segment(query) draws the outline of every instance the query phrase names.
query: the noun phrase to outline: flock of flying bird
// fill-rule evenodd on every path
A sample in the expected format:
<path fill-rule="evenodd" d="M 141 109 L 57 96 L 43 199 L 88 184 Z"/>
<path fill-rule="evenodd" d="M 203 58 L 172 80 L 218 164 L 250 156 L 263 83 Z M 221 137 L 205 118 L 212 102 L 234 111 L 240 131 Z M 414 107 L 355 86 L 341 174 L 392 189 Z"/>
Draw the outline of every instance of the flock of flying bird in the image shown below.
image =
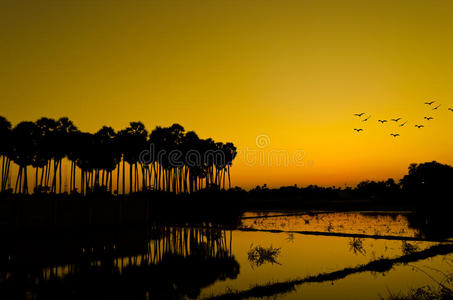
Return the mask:
<path fill-rule="evenodd" d="M 441 106 L 441 104 L 437 104 L 437 102 L 435 101 L 431 101 L 429 102 L 425 102 L 424 104 L 430 107 L 432 107 L 431 111 L 437 111 Z M 406 125 L 407 121 L 400 123 L 398 122 L 403 119 L 399 117 L 398 118 L 390 119 L 390 123 L 391 122 L 393 122 L 398 123 L 398 127 L 402 127 Z M 379 119 L 378 122 L 382 124 L 389 122 L 389 120 L 383 119 Z M 422 124 L 415 124 L 414 126 L 419 129 L 426 127 Z M 354 132 L 355 131 L 358 133 L 365 130 L 362 128 L 354 128 Z M 360 118 L 366 114 L 364 113 L 357 113 L 353 115 L 356 116 Z M 371 114 L 360 121 L 364 122 L 368 121 L 371 117 Z M 430 116 L 425 116 L 424 119 L 428 121 L 433 120 L 434 118 Z M 400 134 L 396 133 L 390 133 L 391 136 L 395 138 L 400 136 Z M 452 112 L 453 112 L 453 108 L 449 106 L 448 110 Z M 435 106 L 432 105 L 435 104 Z"/>

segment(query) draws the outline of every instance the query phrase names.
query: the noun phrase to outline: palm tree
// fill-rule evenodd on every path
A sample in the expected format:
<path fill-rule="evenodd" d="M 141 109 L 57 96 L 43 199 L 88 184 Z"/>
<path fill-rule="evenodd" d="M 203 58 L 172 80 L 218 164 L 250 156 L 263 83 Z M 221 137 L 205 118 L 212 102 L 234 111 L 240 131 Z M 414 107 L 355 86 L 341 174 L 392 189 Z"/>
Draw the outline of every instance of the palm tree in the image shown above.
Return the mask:
<path fill-rule="evenodd" d="M 28 193 L 27 167 L 31 164 L 35 169 L 35 192 L 62 193 L 62 166 L 64 158 L 68 158 L 71 166 L 69 192 L 76 192 L 76 170 L 80 168 L 80 190 L 83 196 L 97 189 L 113 193 L 113 170 L 117 170 L 116 194 L 120 194 L 120 170 L 122 161 L 122 194 L 126 193 L 125 175 L 126 171 L 126 162 L 129 166 L 129 194 L 151 188 L 162 191 L 176 193 L 190 193 L 204 188 L 225 189 L 231 186 L 230 168 L 236 155 L 236 147 L 231 143 L 220 143 L 210 139 L 200 139 L 193 130 L 186 133 L 184 127 L 178 124 L 174 124 L 168 127 L 156 127 L 149 136 L 142 122 L 131 122 L 128 127 L 116 133 L 113 128 L 105 126 L 94 134 L 80 132 L 69 118 L 54 119 L 42 118 L 34 122 L 21 122 L 11 131 L 11 124 L 4 118 L 0 116 L 0 138 L 3 142 L 0 146 L 0 157 L 2 161 L 2 176 L 1 191 L 5 190 L 9 172 L 10 160 L 19 166 L 15 191 L 19 193 Z M 154 152 L 150 161 L 142 161 L 140 156 L 142 151 L 151 148 Z"/>
<path fill-rule="evenodd" d="M 168 153 L 166 161 L 167 179 L 167 191 L 172 191 L 175 193 L 177 193 L 179 189 L 179 179 L 180 169 L 182 165 L 182 158 L 177 158 L 179 157 L 173 155 L 173 153 L 177 152 L 181 153 L 181 144 L 183 140 L 184 134 L 184 128 L 180 125 L 176 123 L 169 127 L 165 129 L 166 135 L 165 134 L 166 141 L 166 145 Z"/>
<path fill-rule="evenodd" d="M 229 142 L 225 144 L 223 150 L 225 154 L 226 166 L 227 167 L 228 179 L 229 189 L 231 189 L 231 183 L 230 168 L 232 165 L 232 163 L 235 158 L 237 154 L 237 149 L 234 145 L 233 143 Z"/>
<path fill-rule="evenodd" d="M 92 134 L 79 132 L 81 133 L 76 134 L 75 136 L 78 146 L 74 154 L 74 158 L 76 158 L 76 166 L 80 168 L 81 172 L 80 183 L 80 191 L 83 196 L 92 191 L 91 190 L 90 186 L 90 181 L 93 169 L 93 159 L 94 139 Z"/>
<path fill-rule="evenodd" d="M 78 130 L 71 133 L 68 138 L 67 149 L 67 157 L 70 162 L 71 166 L 70 171 L 70 185 L 69 189 L 70 193 L 77 192 L 76 183 L 76 176 L 77 162 L 80 157 L 80 154 L 82 150 L 81 147 L 83 147 L 83 143 L 81 142 L 83 134 Z"/>
<path fill-rule="evenodd" d="M 9 175 L 10 164 L 11 146 L 11 123 L 4 117 L 0 116 L 0 157 L 2 160 L 2 167 L 0 193 L 6 190 L 7 179 Z"/>
<path fill-rule="evenodd" d="M 12 160 L 19 166 L 19 170 L 18 175 L 16 182 L 15 192 L 24 193 L 28 193 L 28 188 L 27 167 L 32 164 L 35 157 L 37 153 L 37 141 L 39 137 L 40 133 L 38 128 L 35 123 L 31 122 L 20 122 L 12 131 L 12 143 L 13 147 L 12 156 Z"/>
<path fill-rule="evenodd" d="M 197 151 L 198 147 L 200 143 L 200 140 L 197 134 L 193 131 L 188 131 L 184 136 L 182 142 L 182 149 L 184 160 L 184 172 L 183 176 L 184 188 L 184 193 L 187 193 L 192 190 L 192 180 L 189 181 L 189 175 L 195 166 L 201 166 L 201 155 Z"/>
<path fill-rule="evenodd" d="M 57 172 L 59 169 L 58 183 L 59 181 L 59 193 L 61 193 L 62 187 L 62 170 L 61 172 L 62 164 L 62 159 L 67 156 L 67 154 L 70 150 L 69 145 L 70 145 L 69 141 L 71 140 L 73 134 L 77 131 L 77 127 L 67 117 L 59 118 L 56 122 L 55 130 L 52 138 L 53 145 L 54 173 L 53 181 L 52 186 L 52 191 L 56 193 L 57 183 Z"/>
<path fill-rule="evenodd" d="M 117 148 L 116 141 L 116 135 L 114 129 L 110 127 L 104 126 L 93 136 L 95 136 L 94 143 L 95 143 L 93 151 L 95 156 L 94 165 L 96 172 L 95 183 L 96 187 L 100 186 L 103 190 L 108 191 L 112 191 L 112 172 L 116 167 L 120 160 L 121 156 Z M 102 171 L 101 184 L 99 184 L 99 172 Z"/>
<path fill-rule="evenodd" d="M 39 131 L 39 136 L 37 140 L 38 145 L 37 150 L 37 154 L 34 165 L 42 168 L 41 178 L 39 183 L 37 187 L 35 187 L 36 191 L 43 191 L 47 192 L 49 189 L 49 183 L 51 167 L 51 162 L 54 155 L 54 144 L 53 137 L 57 126 L 57 122 L 53 119 L 43 117 L 36 121 L 36 125 Z"/>
<path fill-rule="evenodd" d="M 148 134 L 143 123 L 139 122 L 130 122 L 130 126 L 125 129 L 121 133 L 121 141 L 120 146 L 122 150 L 123 156 L 123 161 L 125 161 L 129 164 L 130 168 L 130 181 L 129 185 L 130 189 L 130 194 L 137 192 L 139 188 L 138 180 L 138 169 L 137 164 L 139 160 L 140 153 L 144 150 L 146 146 L 147 138 Z M 124 175 L 124 168 L 123 173 Z"/>

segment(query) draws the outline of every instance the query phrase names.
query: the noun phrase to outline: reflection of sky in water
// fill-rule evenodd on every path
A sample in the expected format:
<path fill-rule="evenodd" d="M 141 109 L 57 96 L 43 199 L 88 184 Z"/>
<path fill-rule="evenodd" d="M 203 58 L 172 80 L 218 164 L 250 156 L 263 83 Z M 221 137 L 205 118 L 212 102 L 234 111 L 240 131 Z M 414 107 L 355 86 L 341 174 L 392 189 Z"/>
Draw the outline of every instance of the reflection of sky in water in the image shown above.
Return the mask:
<path fill-rule="evenodd" d="M 409 237 L 416 237 L 418 234 L 417 230 L 408 227 L 408 222 L 404 214 L 394 213 L 387 214 L 365 213 L 356 213 L 351 212 L 347 213 L 330 213 L 310 214 L 286 216 L 278 216 L 284 213 L 270 213 L 265 217 L 261 218 L 259 213 L 246 213 L 242 222 L 243 227 L 259 229 L 279 229 L 289 231 L 305 231 L 336 232 L 375 235 L 395 235 Z"/>
<path fill-rule="evenodd" d="M 282 233 L 233 231 L 232 253 L 240 265 L 240 273 L 235 280 L 218 281 L 202 291 L 202 297 L 225 293 L 229 289 L 242 291 L 257 285 L 304 278 L 308 276 L 331 272 L 368 263 L 371 260 L 382 258 L 396 258 L 410 251 L 419 251 L 438 244 L 434 242 L 414 241 L 408 242 L 393 240 L 328 236 L 318 236 Z M 277 297 L 283 299 L 334 299 L 377 299 L 380 295 L 384 297 L 389 296 L 389 291 L 394 294 L 434 283 L 424 272 L 438 279 L 442 279 L 442 272 L 449 273 L 453 270 L 453 255 L 431 257 L 430 258 L 405 265 L 396 265 L 391 271 L 384 273 L 365 272 L 348 276 L 343 279 L 332 282 L 303 284 L 297 287 L 296 291 Z M 258 229 L 277 229 L 299 231 L 310 231 L 354 233 L 373 235 L 375 234 L 410 237 L 417 237 L 417 231 L 409 228 L 404 215 L 398 214 L 373 215 L 353 213 L 324 213 L 319 215 L 287 216 L 256 219 L 252 218 L 243 220 L 243 226 Z M 282 249 L 277 261 L 281 264 L 265 264 L 257 268 L 250 265 L 247 259 L 247 253 L 252 245 L 270 246 Z M 253 213 L 247 213 L 246 217 L 257 216 Z"/>
<path fill-rule="evenodd" d="M 186 258 L 202 251 L 201 257 L 211 258 L 214 260 L 206 260 L 207 265 L 212 265 L 212 269 L 208 268 L 202 272 L 219 271 L 211 280 L 201 287 L 201 298 L 222 294 L 230 290 L 246 290 L 256 285 L 288 281 L 359 266 L 380 258 L 396 258 L 408 253 L 424 250 L 437 244 L 437 242 L 397 240 L 398 237 L 411 238 L 419 236 L 417 230 L 409 228 L 409 224 L 404 214 L 397 213 L 375 214 L 345 213 L 327 213 L 284 216 L 280 213 L 274 213 L 275 217 L 267 218 L 257 218 L 257 213 L 246 213 L 242 223 L 243 228 L 252 228 L 257 231 L 245 231 L 241 229 L 230 231 L 216 230 L 208 230 L 201 228 L 162 227 L 154 233 L 156 238 L 142 244 L 138 243 L 140 249 L 130 256 L 116 255 L 112 263 L 120 274 L 130 266 L 140 266 L 144 262 L 151 264 L 161 264 L 165 254 L 171 254 Z M 389 296 L 389 292 L 396 294 L 427 285 L 435 285 L 432 277 L 436 280 L 443 280 L 444 274 L 453 272 L 453 254 L 438 256 L 403 265 L 395 265 L 392 270 L 384 273 L 365 272 L 354 274 L 333 282 L 307 283 L 297 286 L 295 291 L 282 295 L 278 295 L 277 299 L 374 299 Z M 257 246 L 278 249 L 277 263 L 267 263 L 257 266 L 249 261 L 248 252 Z M 64 265 L 56 267 L 43 267 L 44 280 L 56 275 L 61 278 L 74 272 L 74 265 Z M 390 236 L 394 239 L 378 239 L 348 236 L 334 236 L 338 233 Z M 297 234 L 297 231 L 329 233 L 334 235 Z M 96 257 L 96 249 L 81 248 L 85 254 L 94 253 L 89 257 Z M 92 259 L 89 264 L 101 267 L 102 260 Z M 273 229 L 293 232 L 295 233 L 258 231 Z M 186 271 L 197 276 L 192 265 Z M 182 271 L 181 265 L 175 264 L 175 269 Z M 230 269 L 239 263 L 239 269 Z M 127 243 L 117 247 L 131 246 Z M 111 250 L 116 250 L 117 245 L 113 245 Z M 223 256 L 227 261 L 221 261 Z M 222 262 L 226 263 L 220 268 Z"/>

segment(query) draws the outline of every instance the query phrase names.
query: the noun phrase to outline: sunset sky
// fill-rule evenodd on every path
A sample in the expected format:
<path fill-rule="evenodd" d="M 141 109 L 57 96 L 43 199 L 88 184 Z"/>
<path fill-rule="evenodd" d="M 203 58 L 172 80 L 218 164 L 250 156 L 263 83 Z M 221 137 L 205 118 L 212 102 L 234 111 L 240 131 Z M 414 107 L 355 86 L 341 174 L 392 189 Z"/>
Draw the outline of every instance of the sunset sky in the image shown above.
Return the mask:
<path fill-rule="evenodd" d="M 168 126 L 176 122 L 206 138 L 235 143 L 240 152 L 232 170 L 232 184 L 247 188 L 263 184 L 270 186 L 315 184 L 345 186 L 366 179 L 399 178 L 405 174 L 410 163 L 436 160 L 453 165 L 453 112 L 447 109 L 453 106 L 453 1 L 343 1 L 337 0 L 289 1 L 285 0 L 197 1 L 44 1 L 1 0 L 0 8 L 0 113 L 14 124 L 24 120 L 35 120 L 42 116 L 55 117 L 68 116 L 81 130 L 93 132 L 105 124 L 121 130 L 131 121 L 142 121 L 150 132 L 157 125 Z M 259 161 L 260 155 L 267 158 L 277 152 L 286 154 L 290 161 L 282 165 Z M 377 120 L 398 117 L 409 123 L 399 128 L 393 121 L 380 126 Z M 442 106 L 434 112 L 424 101 L 437 100 Z M 364 112 L 372 117 L 366 123 L 352 114 Z M 261 148 L 256 145 L 257 136 L 270 143 Z M 246 160 L 246 155 L 259 157 L 257 162 Z M 413 124 L 424 124 L 426 128 L 416 129 Z M 353 128 L 363 128 L 364 132 L 357 134 Z M 432 116 L 435 120 L 425 121 L 423 116 Z M 392 138 L 389 133 L 400 133 L 400 137 Z M 303 154 L 296 162 L 292 161 L 295 155 Z"/>

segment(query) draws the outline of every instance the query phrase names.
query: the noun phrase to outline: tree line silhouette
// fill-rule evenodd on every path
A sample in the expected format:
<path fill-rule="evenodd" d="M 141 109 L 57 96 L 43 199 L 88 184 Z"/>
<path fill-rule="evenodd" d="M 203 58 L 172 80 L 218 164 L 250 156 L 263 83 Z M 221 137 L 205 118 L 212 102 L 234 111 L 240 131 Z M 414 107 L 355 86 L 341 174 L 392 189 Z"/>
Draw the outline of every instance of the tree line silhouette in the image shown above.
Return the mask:
<path fill-rule="evenodd" d="M 202 139 L 193 131 L 186 132 L 180 124 L 174 124 L 169 127 L 157 127 L 149 134 L 142 122 L 131 122 L 127 128 L 116 132 L 112 127 L 104 126 L 94 134 L 80 131 L 66 116 L 57 120 L 44 117 L 34 122 L 24 121 L 13 127 L 7 119 L 0 116 L 0 156 L 2 160 L 1 173 L 1 192 L 25 194 L 30 192 L 27 169 L 31 167 L 35 169 L 34 193 L 62 193 L 62 165 L 65 158 L 70 162 L 69 192 L 85 194 L 99 191 L 117 194 L 124 194 L 152 190 L 179 193 L 191 193 L 205 188 L 214 189 L 224 189 L 231 186 L 230 168 L 237 152 L 233 143 L 216 142 L 210 138 Z M 18 165 L 18 173 L 13 190 L 10 185 L 11 163 Z M 144 160 L 142 155 L 148 148 L 154 152 Z M 79 180 L 80 192 L 75 180 Z M 113 178 L 116 171 L 116 186 Z M 126 173 L 130 174 L 126 182 Z M 77 170 L 81 175 L 77 178 Z"/>
<path fill-rule="evenodd" d="M 325 187 L 313 185 L 302 187 L 295 185 L 276 188 L 270 188 L 265 184 L 254 188 L 247 192 L 241 192 L 248 200 L 245 205 L 248 210 L 273 209 L 299 209 L 328 208 L 333 210 L 346 208 L 359 209 L 372 209 L 378 207 L 389 207 L 415 209 L 419 212 L 429 213 L 431 215 L 450 212 L 453 205 L 452 199 L 453 167 L 449 165 L 433 161 L 417 164 L 410 164 L 406 175 L 398 181 L 391 178 L 381 181 L 365 180 L 352 187 Z"/>

